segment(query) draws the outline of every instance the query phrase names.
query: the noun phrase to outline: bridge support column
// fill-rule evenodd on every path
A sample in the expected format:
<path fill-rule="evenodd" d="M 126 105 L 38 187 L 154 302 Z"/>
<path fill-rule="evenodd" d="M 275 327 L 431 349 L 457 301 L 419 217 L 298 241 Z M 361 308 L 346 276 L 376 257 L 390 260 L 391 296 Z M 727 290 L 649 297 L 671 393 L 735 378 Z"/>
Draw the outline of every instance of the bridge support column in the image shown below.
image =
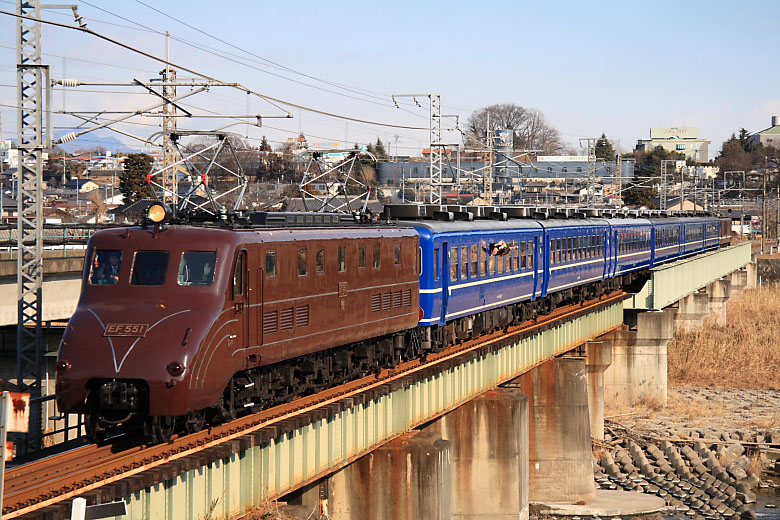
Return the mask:
<path fill-rule="evenodd" d="M 746 287 L 747 289 L 758 287 L 757 255 L 754 254 L 753 253 L 751 262 L 747 264 L 745 268 L 746 272 Z"/>
<path fill-rule="evenodd" d="M 674 325 L 678 328 L 686 332 L 701 325 L 710 312 L 709 301 L 709 296 L 703 292 L 694 292 L 679 300 L 678 305 L 678 309 L 674 319 L 675 321 Z"/>
<path fill-rule="evenodd" d="M 452 442 L 452 517 L 458 520 L 527 520 L 529 516 L 529 493 L 528 489 L 529 453 L 529 399 L 517 388 L 499 388 L 490 391 L 466 403 L 435 421 L 423 431 L 440 433 L 442 438 Z"/>
<path fill-rule="evenodd" d="M 652 399 L 666 406 L 668 393 L 667 346 L 674 335 L 674 314 L 660 311 L 639 312 L 636 317 L 636 328 L 630 331 L 626 326 L 599 338 L 612 340 L 612 364 L 604 371 L 605 401 L 618 405 L 631 405 L 641 400 Z"/>
<path fill-rule="evenodd" d="M 444 440 L 434 432 L 410 432 L 369 453 L 332 475 L 328 480 L 328 500 L 330 517 L 345 520 L 419 518 L 438 520 L 450 520 L 453 495 L 451 464 L 451 442 Z M 304 505 L 315 506 L 318 502 L 318 487 L 314 486 L 301 497 Z M 484 475 L 485 480 L 495 482 L 492 476 Z"/>
<path fill-rule="evenodd" d="M 612 346 L 610 341 L 594 341 L 585 344 L 587 380 L 588 405 L 591 433 L 593 437 L 604 440 L 604 372 L 612 362 Z"/>
<path fill-rule="evenodd" d="M 531 503 L 573 503 L 594 498 L 595 492 L 592 465 L 592 446 L 588 408 L 585 360 L 578 358 L 556 358 L 543 364 L 509 383 L 519 388 L 529 396 L 531 409 L 530 418 L 530 453 L 529 490 Z"/>
<path fill-rule="evenodd" d="M 746 289 L 747 285 L 747 272 L 745 268 L 737 270 L 731 273 L 730 278 L 732 295 L 738 294 L 742 292 Z"/>
<path fill-rule="evenodd" d="M 714 282 L 707 287 L 707 292 L 709 299 L 709 307 L 712 315 L 717 325 L 722 326 L 726 325 L 727 321 L 727 303 L 731 293 L 731 289 L 730 280 L 722 279 Z"/>

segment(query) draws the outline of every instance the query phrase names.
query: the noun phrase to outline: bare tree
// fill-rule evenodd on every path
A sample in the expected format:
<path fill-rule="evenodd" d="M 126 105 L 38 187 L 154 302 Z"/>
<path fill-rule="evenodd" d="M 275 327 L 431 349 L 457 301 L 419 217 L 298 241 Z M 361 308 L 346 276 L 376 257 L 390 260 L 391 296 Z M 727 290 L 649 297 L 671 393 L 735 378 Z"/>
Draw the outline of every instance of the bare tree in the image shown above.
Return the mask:
<path fill-rule="evenodd" d="M 93 204 L 94 214 L 97 220 L 101 220 L 107 213 L 107 207 L 105 202 L 101 196 L 99 188 L 95 190 L 90 191 L 87 197 Z"/>
<path fill-rule="evenodd" d="M 565 152 L 565 146 L 558 131 L 547 123 L 541 111 L 535 109 L 522 107 L 513 103 L 491 105 L 474 111 L 467 120 L 467 128 L 469 137 L 478 140 L 484 140 L 488 131 L 493 132 L 497 130 L 512 130 L 514 134 L 514 148 L 522 150 L 539 150 L 547 154 L 557 154 Z M 490 121 L 488 126 L 488 115 Z"/>

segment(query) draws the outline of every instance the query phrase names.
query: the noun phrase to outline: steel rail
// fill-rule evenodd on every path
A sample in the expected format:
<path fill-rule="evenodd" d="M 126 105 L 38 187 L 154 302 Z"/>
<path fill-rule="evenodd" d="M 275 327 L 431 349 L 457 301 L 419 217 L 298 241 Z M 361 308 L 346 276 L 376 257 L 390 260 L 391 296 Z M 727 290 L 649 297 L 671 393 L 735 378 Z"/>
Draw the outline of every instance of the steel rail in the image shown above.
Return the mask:
<path fill-rule="evenodd" d="M 406 362 L 393 369 L 385 369 L 377 376 L 372 375 L 244 417 L 193 434 L 175 437 L 170 443 L 153 445 L 132 445 L 132 440 L 120 437 L 115 444 L 101 446 L 91 445 L 12 468 L 7 473 L 3 512 L 3 519 L 16 518 L 56 504 L 141 473 L 227 443 L 262 429 L 333 404 L 342 400 L 456 359 L 515 336 L 527 336 L 628 298 L 628 294 L 618 290 L 608 296 L 559 308 L 535 321 L 531 321 L 473 339 L 427 357 Z"/>

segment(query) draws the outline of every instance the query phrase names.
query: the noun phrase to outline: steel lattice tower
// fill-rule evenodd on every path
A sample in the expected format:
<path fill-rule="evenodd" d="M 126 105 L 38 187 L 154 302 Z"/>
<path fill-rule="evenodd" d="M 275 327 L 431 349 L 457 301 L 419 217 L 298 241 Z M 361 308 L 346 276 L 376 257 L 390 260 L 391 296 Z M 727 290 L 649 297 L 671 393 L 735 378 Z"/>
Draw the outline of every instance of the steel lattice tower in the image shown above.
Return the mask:
<path fill-rule="evenodd" d="M 37 0 L 17 0 L 17 14 L 35 19 L 17 18 L 17 49 L 19 60 L 17 67 L 18 142 L 19 160 L 17 200 L 18 208 L 17 247 L 17 284 L 18 306 L 17 341 L 18 387 L 20 391 L 29 392 L 32 398 L 41 397 L 42 361 L 41 321 L 43 272 L 42 265 L 42 225 L 43 221 L 42 184 L 42 154 L 50 137 L 50 132 L 44 133 L 44 117 L 43 94 L 44 82 L 48 81 L 48 68 L 41 64 L 41 30 L 40 17 L 41 7 Z M 31 406 L 30 427 L 26 449 L 40 449 L 42 423 L 41 404 Z"/>

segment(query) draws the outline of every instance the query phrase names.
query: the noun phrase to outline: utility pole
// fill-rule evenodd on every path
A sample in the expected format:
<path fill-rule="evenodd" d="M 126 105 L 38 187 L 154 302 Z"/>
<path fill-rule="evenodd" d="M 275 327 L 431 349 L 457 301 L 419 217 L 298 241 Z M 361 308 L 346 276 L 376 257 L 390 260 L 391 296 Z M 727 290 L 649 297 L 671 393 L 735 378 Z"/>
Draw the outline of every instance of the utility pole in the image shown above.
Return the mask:
<path fill-rule="evenodd" d="M 163 201 L 170 203 L 175 212 L 178 205 L 178 181 L 175 169 L 172 165 L 176 162 L 176 151 L 171 136 L 177 130 L 176 105 L 167 101 L 176 97 L 176 71 L 166 63 L 166 67 L 160 73 L 162 80 L 161 94 L 166 102 L 162 108 L 163 150 L 163 166 L 164 172 L 162 177 L 163 195 Z M 169 34 L 166 30 L 166 62 L 169 62 Z"/>
<path fill-rule="evenodd" d="M 581 146 L 583 141 L 587 141 L 587 146 L 588 168 L 587 175 L 586 203 L 589 207 L 593 206 L 594 191 L 595 177 L 596 163 L 595 148 L 598 138 L 582 138 L 579 140 Z"/>
<path fill-rule="evenodd" d="M 616 163 L 616 193 L 622 201 L 622 154 L 618 153 L 615 157 Z"/>
<path fill-rule="evenodd" d="M 494 137 L 490 127 L 490 112 L 487 113 L 486 128 L 487 152 L 484 171 L 483 174 L 483 192 L 487 200 L 488 204 L 492 204 L 493 192 L 492 187 L 494 163 Z"/>
<path fill-rule="evenodd" d="M 43 88 L 50 85 L 48 67 L 41 64 L 41 25 L 40 21 L 41 7 L 37 0 L 17 0 L 17 32 L 16 36 L 18 61 L 17 68 L 18 175 L 17 274 L 17 293 L 18 307 L 17 330 L 17 386 L 20 392 L 29 392 L 32 399 L 40 398 L 42 393 L 42 331 L 41 327 L 43 270 L 42 265 L 43 242 L 42 237 L 43 210 L 42 199 L 42 151 L 48 147 L 51 136 L 48 125 L 44 133 L 44 122 L 49 123 L 49 112 L 45 110 Z M 29 433 L 22 451 L 41 449 L 42 444 L 42 406 L 31 404 Z M 47 106 L 50 99 L 47 95 Z"/>
<path fill-rule="evenodd" d="M 667 192 L 668 188 L 667 183 L 667 164 L 672 163 L 676 163 L 676 160 L 661 160 L 661 183 L 659 187 L 660 209 L 665 211 L 667 208 Z"/>
<path fill-rule="evenodd" d="M 761 249 L 761 254 L 765 253 L 766 234 L 768 230 L 767 219 L 766 192 L 766 180 L 768 172 L 766 168 L 763 177 L 762 204 L 762 226 Z"/>

